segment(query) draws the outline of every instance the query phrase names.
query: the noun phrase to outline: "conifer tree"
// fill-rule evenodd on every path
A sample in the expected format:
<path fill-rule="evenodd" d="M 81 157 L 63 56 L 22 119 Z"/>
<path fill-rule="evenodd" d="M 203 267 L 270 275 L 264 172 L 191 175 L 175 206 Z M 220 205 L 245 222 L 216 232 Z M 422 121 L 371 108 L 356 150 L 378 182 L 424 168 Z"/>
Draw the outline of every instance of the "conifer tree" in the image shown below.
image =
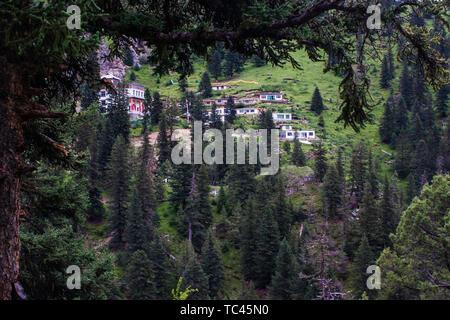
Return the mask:
<path fill-rule="evenodd" d="M 153 99 L 151 103 L 151 111 L 150 109 L 151 115 L 151 123 L 155 125 L 159 123 L 160 122 L 163 111 L 163 104 L 160 98 L 160 95 L 158 91 L 155 91 L 153 95 Z"/>
<path fill-rule="evenodd" d="M 439 117 L 443 118 L 447 115 L 448 101 L 448 94 L 450 86 L 444 86 L 440 88 L 436 94 L 436 101 L 435 103 Z"/>
<path fill-rule="evenodd" d="M 189 295 L 188 300 L 201 300 L 210 299 L 208 294 L 209 290 L 208 281 L 207 275 L 205 274 L 199 261 L 196 259 L 194 251 L 191 248 L 189 257 L 185 268 L 182 277 L 182 288 L 185 289 L 190 286 L 192 290 L 193 289 L 199 290 Z"/>
<path fill-rule="evenodd" d="M 157 139 L 157 144 L 159 152 L 159 159 L 158 159 L 160 164 L 165 162 L 165 161 L 170 159 L 171 153 L 170 141 L 168 136 L 167 129 L 167 118 L 165 113 L 163 111 L 159 124 L 159 133 Z"/>
<path fill-rule="evenodd" d="M 366 182 L 364 187 L 364 191 L 362 200 L 358 214 L 359 218 L 359 225 L 361 234 L 365 234 L 367 236 L 369 243 L 373 250 L 377 249 L 381 249 L 380 246 L 381 242 L 380 235 L 380 223 L 379 216 L 378 207 L 372 192 L 370 183 Z"/>
<path fill-rule="evenodd" d="M 346 185 L 345 184 L 345 174 L 343 158 L 343 153 L 342 148 L 339 147 L 337 152 L 337 156 L 336 167 L 339 179 L 342 186 Z"/>
<path fill-rule="evenodd" d="M 324 109 L 322 98 L 319 90 L 318 87 L 316 87 L 312 98 L 311 106 L 311 110 L 317 114 L 321 114 Z"/>
<path fill-rule="evenodd" d="M 350 185 L 352 193 L 355 194 L 356 199 L 358 202 L 361 201 L 364 188 L 364 184 L 366 180 L 367 174 L 367 160 L 366 149 L 363 143 L 359 142 L 353 149 L 350 162 L 350 172 L 349 170 L 350 178 Z"/>
<path fill-rule="evenodd" d="M 392 233 L 394 233 L 398 222 L 398 218 L 394 206 L 392 198 L 392 190 L 388 179 L 386 174 L 384 178 L 383 191 L 383 195 L 382 196 L 379 210 L 380 210 L 381 227 L 383 243 L 383 247 L 391 246 L 391 242 L 389 236 Z"/>
<path fill-rule="evenodd" d="M 287 154 L 288 156 L 291 152 L 291 145 L 289 141 L 287 140 L 285 141 L 284 142 L 282 147 L 283 149 Z"/>
<path fill-rule="evenodd" d="M 301 144 L 298 139 L 299 138 L 295 137 L 294 144 L 294 146 L 292 154 L 292 160 L 291 160 L 293 164 L 299 167 L 302 167 L 306 165 L 306 158 L 301 146 Z"/>
<path fill-rule="evenodd" d="M 221 67 L 222 58 L 220 52 L 217 50 L 213 50 L 207 65 L 207 68 L 209 72 L 216 80 L 221 76 L 222 72 L 222 65 Z"/>
<path fill-rule="evenodd" d="M 414 100 L 412 89 L 413 91 L 413 81 L 410 75 L 410 70 L 409 70 L 407 61 L 405 60 L 403 63 L 403 68 L 400 77 L 399 90 L 405 102 L 407 109 L 411 110 L 413 103 L 413 98 Z"/>
<path fill-rule="evenodd" d="M 271 208 L 266 206 L 262 213 L 258 214 L 256 221 L 256 231 L 255 235 L 256 239 L 256 254 L 253 262 L 256 268 L 254 276 L 255 283 L 257 288 L 265 288 L 270 283 L 272 275 L 275 269 L 275 263 L 276 257 L 279 247 L 280 238 L 277 223 Z"/>
<path fill-rule="evenodd" d="M 127 285 L 129 290 L 127 294 L 128 298 L 132 300 L 149 300 L 154 299 L 153 290 L 152 276 L 151 271 L 151 264 L 145 252 L 140 249 L 132 254 L 126 272 Z"/>
<path fill-rule="evenodd" d="M 393 132 L 395 132 L 398 136 L 402 131 L 407 129 L 409 124 L 408 113 L 405 101 L 402 96 L 400 96 L 395 106 L 394 113 L 393 118 L 394 116 L 394 125 Z"/>
<path fill-rule="evenodd" d="M 391 86 L 390 82 L 391 78 L 389 67 L 389 63 L 387 55 L 386 54 L 383 58 L 381 73 L 380 84 L 381 88 L 386 89 L 390 87 Z"/>
<path fill-rule="evenodd" d="M 368 170 L 367 174 L 368 182 L 371 184 L 372 192 L 375 198 L 377 198 L 379 190 L 378 185 L 378 177 L 376 173 L 376 170 L 374 161 L 372 153 L 372 149 L 369 149 L 368 158 Z"/>
<path fill-rule="evenodd" d="M 146 252 L 148 252 L 149 246 L 150 241 L 152 237 L 152 229 L 148 221 L 146 221 L 141 205 L 142 202 L 137 191 L 137 188 L 134 188 L 130 207 L 127 213 L 127 220 L 125 232 L 127 244 L 127 251 L 131 254 L 139 250 Z"/>
<path fill-rule="evenodd" d="M 275 268 L 274 272 L 269 289 L 269 294 L 271 299 L 278 300 L 289 300 L 292 294 L 291 290 L 291 286 L 293 275 L 293 265 L 291 249 L 287 240 L 284 237 L 282 241 L 281 241 L 277 255 Z"/>
<path fill-rule="evenodd" d="M 128 66 L 131 67 L 134 65 L 134 58 L 132 50 L 129 48 L 127 48 L 124 53 L 123 63 Z"/>
<path fill-rule="evenodd" d="M 221 213 L 223 209 L 226 209 L 227 197 L 225 193 L 225 188 L 222 186 L 221 185 L 218 195 L 217 202 L 217 206 L 216 206 L 218 214 L 219 213 Z"/>
<path fill-rule="evenodd" d="M 215 299 L 218 297 L 218 293 L 222 285 L 224 279 L 223 266 L 221 260 L 221 256 L 219 251 L 214 241 L 214 237 L 210 228 L 207 233 L 206 239 L 202 247 L 202 251 L 200 260 L 202 267 L 205 274 L 208 279 L 209 287 L 209 295 L 211 299 Z"/>
<path fill-rule="evenodd" d="M 230 124 L 231 124 L 235 121 L 236 117 L 236 113 L 234 100 L 232 96 L 229 96 L 226 103 L 225 107 L 226 117 L 226 122 Z"/>
<path fill-rule="evenodd" d="M 112 127 L 113 131 L 114 140 L 117 136 L 121 135 L 124 139 L 126 143 L 129 143 L 130 126 L 128 110 L 129 110 L 129 106 L 124 85 L 120 84 L 114 97 L 114 100 L 109 113 L 111 120 Z"/>
<path fill-rule="evenodd" d="M 354 298 L 360 297 L 366 291 L 367 287 L 366 285 L 367 277 L 366 271 L 368 267 L 374 263 L 374 258 L 372 250 L 367 237 L 364 232 L 361 239 L 360 244 L 355 254 L 354 263 L 352 273 L 352 294 Z"/>
<path fill-rule="evenodd" d="M 212 88 L 211 83 L 208 72 L 204 72 L 201 79 L 199 86 L 199 91 L 205 99 L 212 96 Z"/>
<path fill-rule="evenodd" d="M 213 103 L 211 111 L 210 119 L 209 120 L 210 124 L 210 128 L 219 129 L 222 127 L 222 122 L 217 112 L 217 107 L 215 103 Z"/>
<path fill-rule="evenodd" d="M 110 243 L 113 249 L 117 249 L 123 245 L 125 233 L 126 222 L 127 218 L 128 198 L 130 174 L 128 145 L 123 137 L 119 134 L 114 145 L 111 154 L 111 160 L 109 166 L 109 184 L 111 192 L 111 228 L 113 232 L 113 236 Z"/>
<path fill-rule="evenodd" d="M 170 286 L 170 280 L 171 278 L 167 254 L 165 249 L 161 238 L 158 234 L 154 234 L 153 240 L 149 247 L 148 256 L 151 262 L 151 268 L 153 283 L 153 292 L 155 299 L 160 299 L 164 300 L 169 298 Z"/>
<path fill-rule="evenodd" d="M 136 80 L 136 76 L 133 70 L 130 75 L 130 81 L 134 82 Z"/>
<path fill-rule="evenodd" d="M 104 122 L 105 123 L 102 132 L 100 143 L 100 149 L 98 161 L 99 171 L 102 176 L 105 172 L 110 158 L 112 148 L 115 140 L 112 124 L 112 120 L 110 116 L 107 116 Z"/>
<path fill-rule="evenodd" d="M 328 166 L 327 172 L 324 178 L 324 182 L 322 187 L 322 191 L 325 211 L 326 211 L 327 215 L 332 217 L 336 216 L 338 207 L 341 205 L 342 201 L 343 192 L 342 191 L 342 184 L 337 171 L 335 165 Z"/>
<path fill-rule="evenodd" d="M 223 72 L 225 77 L 230 78 L 233 76 L 234 70 L 234 59 L 233 54 L 231 51 L 227 51 L 224 58 L 225 62 L 224 60 Z"/>
<path fill-rule="evenodd" d="M 314 154 L 315 155 L 314 160 L 315 176 L 318 180 L 318 181 L 322 182 L 327 170 L 327 165 L 326 150 L 322 143 L 321 142 L 315 147 Z"/>
<path fill-rule="evenodd" d="M 386 143 L 390 143 L 391 141 L 392 135 L 394 131 L 393 120 L 394 111 L 393 110 L 393 100 L 392 93 L 384 105 L 384 110 L 383 115 L 379 129 L 380 139 L 381 137 L 382 142 Z"/>
<path fill-rule="evenodd" d="M 256 271 L 255 257 L 257 253 L 256 252 L 257 247 L 256 242 L 256 238 L 255 221 L 256 217 L 255 210 L 255 203 L 253 199 L 249 199 L 245 204 L 239 227 L 240 235 L 241 262 L 242 268 L 242 272 L 244 279 L 248 280 L 253 279 Z"/>

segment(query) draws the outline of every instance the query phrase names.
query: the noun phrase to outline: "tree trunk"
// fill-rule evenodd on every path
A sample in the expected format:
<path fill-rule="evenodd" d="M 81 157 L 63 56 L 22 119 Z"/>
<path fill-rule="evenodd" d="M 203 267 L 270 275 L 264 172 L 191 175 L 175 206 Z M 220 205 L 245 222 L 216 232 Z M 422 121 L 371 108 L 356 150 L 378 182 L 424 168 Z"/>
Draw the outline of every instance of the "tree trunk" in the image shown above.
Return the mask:
<path fill-rule="evenodd" d="M 19 236 L 20 222 L 19 218 L 21 210 L 20 201 L 20 192 L 22 181 L 21 176 L 23 169 L 21 155 L 24 143 L 22 127 L 22 120 L 19 112 L 17 99 L 23 95 L 23 89 L 19 73 L 7 65 L 3 65 L 0 69 L 0 181 L 0 300 L 7 300 L 13 297 L 14 287 L 18 285 L 19 271 L 20 238 Z"/>

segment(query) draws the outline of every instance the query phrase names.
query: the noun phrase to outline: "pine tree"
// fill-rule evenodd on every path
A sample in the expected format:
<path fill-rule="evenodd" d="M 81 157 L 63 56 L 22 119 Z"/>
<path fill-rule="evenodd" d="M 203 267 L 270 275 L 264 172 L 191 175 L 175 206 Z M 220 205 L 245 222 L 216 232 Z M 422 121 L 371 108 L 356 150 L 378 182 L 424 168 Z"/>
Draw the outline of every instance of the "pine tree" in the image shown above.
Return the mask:
<path fill-rule="evenodd" d="M 211 299 L 215 299 L 218 297 L 218 293 L 222 285 L 224 279 L 223 266 L 221 260 L 221 256 L 219 251 L 214 241 L 214 238 L 211 230 L 209 230 L 207 234 L 206 239 L 202 247 L 202 251 L 200 261 L 204 272 L 208 279 L 209 287 L 209 295 Z"/>
<path fill-rule="evenodd" d="M 327 165 L 326 150 L 322 143 L 320 142 L 317 146 L 314 151 L 314 160 L 315 176 L 318 181 L 322 182 L 327 170 Z"/>
<path fill-rule="evenodd" d="M 374 263 L 373 253 L 367 237 L 365 233 L 364 233 L 361 239 L 360 244 L 357 251 L 356 251 L 352 273 L 352 293 L 353 297 L 360 297 L 366 289 L 366 284 L 367 278 L 366 271 L 368 267 Z"/>
<path fill-rule="evenodd" d="M 257 266 L 255 264 L 256 249 L 257 249 L 256 241 L 255 218 L 256 220 L 255 207 L 255 203 L 253 199 L 246 202 L 240 221 L 239 231 L 240 237 L 241 259 L 242 273 L 245 280 L 255 279 L 254 278 Z"/>
<path fill-rule="evenodd" d="M 209 199 L 210 190 L 208 173 L 206 167 L 202 165 L 198 171 L 193 173 L 186 209 L 184 210 L 183 229 L 187 234 L 191 241 L 196 251 L 200 251 L 202 245 L 206 237 L 206 234 L 212 222 L 212 211 Z"/>
<path fill-rule="evenodd" d="M 127 213 L 127 222 L 126 226 L 125 233 L 127 244 L 127 251 L 131 254 L 139 250 L 146 252 L 148 252 L 149 246 L 150 241 L 152 237 L 152 229 L 145 217 L 141 206 L 142 202 L 137 191 L 137 188 L 134 188 L 130 207 Z"/>
<path fill-rule="evenodd" d="M 359 218 L 359 226 L 361 234 L 366 234 L 370 245 L 374 249 L 381 249 L 380 228 L 379 213 L 377 205 L 369 182 L 365 182 L 364 191 L 362 200 L 358 214 Z"/>
<path fill-rule="evenodd" d="M 295 137 L 294 146 L 291 159 L 292 159 L 291 162 L 295 165 L 299 167 L 302 167 L 306 165 L 306 158 L 301 146 L 301 144 L 298 139 L 299 138 Z"/>
<path fill-rule="evenodd" d="M 153 124 L 157 124 L 160 122 L 163 111 L 163 104 L 160 98 L 160 95 L 158 91 L 155 91 L 153 95 L 153 99 L 151 103 L 151 111 L 150 109 L 151 115 L 151 123 Z"/>
<path fill-rule="evenodd" d="M 395 70 L 394 59 L 392 51 L 391 45 L 389 42 L 387 58 L 388 62 L 389 72 L 389 76 L 390 80 L 396 79 L 395 78 Z"/>
<path fill-rule="evenodd" d="M 442 86 L 438 91 L 436 94 L 436 101 L 435 103 L 439 117 L 443 118 L 447 116 L 448 98 L 449 86 Z"/>
<path fill-rule="evenodd" d="M 140 250 L 133 253 L 130 259 L 128 266 L 126 270 L 126 275 L 127 285 L 129 289 L 127 295 L 129 299 L 134 300 L 149 300 L 154 299 L 152 287 L 153 287 L 151 269 L 151 264 L 145 252 Z"/>
<path fill-rule="evenodd" d="M 288 156 L 291 152 L 291 143 L 288 140 L 284 141 L 284 142 L 282 146 L 282 148 L 286 153 Z"/>
<path fill-rule="evenodd" d="M 386 89 L 390 87 L 391 86 L 390 82 L 391 78 L 389 65 L 389 61 L 387 56 L 386 54 L 383 58 L 381 73 L 380 84 L 381 88 Z"/>
<path fill-rule="evenodd" d="M 212 88 L 211 83 L 208 72 L 204 72 L 201 79 L 199 86 L 199 91 L 205 99 L 212 96 Z"/>
<path fill-rule="evenodd" d="M 167 129 L 167 118 L 165 113 L 162 113 L 161 118 L 159 124 L 159 133 L 157 139 L 157 144 L 159 152 L 159 154 L 158 152 L 159 157 L 158 159 L 160 164 L 164 163 L 165 161 L 170 159 L 171 153 L 170 141 L 168 136 Z"/>
<path fill-rule="evenodd" d="M 220 129 L 222 126 L 222 122 L 217 112 L 217 107 L 215 103 L 213 103 L 211 111 L 210 119 L 209 120 L 210 124 L 210 128 Z"/>
<path fill-rule="evenodd" d="M 371 184 L 372 192 L 375 198 L 377 198 L 379 190 L 378 186 L 379 180 L 378 182 L 378 177 L 376 173 L 376 169 L 372 154 L 372 149 L 369 149 L 368 158 L 368 170 L 367 174 L 368 182 Z"/>
<path fill-rule="evenodd" d="M 345 184 L 345 173 L 343 159 L 343 153 L 342 148 L 339 147 L 337 152 L 337 156 L 336 167 L 339 179 L 342 186 L 346 185 Z"/>
<path fill-rule="evenodd" d="M 366 181 L 367 173 L 367 160 L 366 149 L 363 143 L 359 142 L 353 149 L 350 162 L 350 168 L 349 172 L 350 176 L 350 185 L 352 193 L 355 194 L 356 199 L 358 202 L 361 201 L 364 188 L 364 182 Z"/>
<path fill-rule="evenodd" d="M 223 72 L 226 77 L 230 78 L 233 76 L 234 70 L 234 63 L 233 58 L 234 60 L 233 54 L 231 51 L 227 51 L 224 58 L 225 61 L 224 62 Z"/>
<path fill-rule="evenodd" d="M 380 208 L 381 230 L 383 234 L 382 238 L 383 240 L 383 247 L 391 246 L 391 242 L 388 236 L 392 233 L 394 233 L 397 225 L 397 216 L 392 199 L 392 190 L 386 175 L 385 175 L 384 179 L 383 190 L 383 195 L 381 199 Z"/>
<path fill-rule="evenodd" d="M 272 193 L 274 197 L 273 203 L 274 201 L 273 209 L 274 207 L 275 218 L 277 222 L 280 238 L 288 236 L 289 231 L 292 223 L 293 215 L 292 209 L 289 204 L 286 198 L 286 190 L 284 185 L 283 178 L 276 176 L 275 179 L 276 179 L 274 183 L 275 189 Z"/>
<path fill-rule="evenodd" d="M 189 295 L 188 300 L 202 300 L 209 299 L 208 291 L 209 293 L 208 280 L 207 276 L 204 272 L 199 261 L 196 259 L 195 254 L 191 249 L 190 255 L 182 276 L 182 288 L 185 289 L 190 286 L 192 288 L 190 289 L 199 290 Z"/>
<path fill-rule="evenodd" d="M 293 275 L 293 265 L 291 249 L 287 240 L 285 238 L 281 241 L 277 255 L 276 262 L 275 271 L 270 284 L 269 289 L 269 294 L 271 299 L 278 300 L 289 300 L 292 294 L 291 290 L 291 286 Z"/>
<path fill-rule="evenodd" d="M 402 131 L 407 129 L 409 125 L 408 113 L 405 101 L 402 96 L 400 96 L 395 106 L 393 118 L 394 118 L 394 123 L 393 132 L 395 132 L 398 136 Z"/>
<path fill-rule="evenodd" d="M 207 68 L 209 72 L 216 80 L 221 76 L 222 72 L 222 65 L 221 67 L 222 58 L 220 52 L 217 50 L 213 50 L 207 65 Z"/>
<path fill-rule="evenodd" d="M 155 234 L 153 240 L 150 245 L 149 250 L 148 256 L 151 262 L 151 268 L 153 283 L 153 288 L 154 298 L 163 300 L 169 298 L 171 273 L 170 275 L 169 264 L 167 254 L 162 241 L 161 237 L 157 234 Z"/>
<path fill-rule="evenodd" d="M 411 110 L 413 103 L 413 81 L 410 75 L 410 71 L 409 70 L 407 61 L 405 60 L 403 63 L 403 68 L 400 77 L 399 90 L 405 102 L 408 109 Z"/>
<path fill-rule="evenodd" d="M 275 263 L 276 257 L 279 247 L 280 238 L 278 230 L 278 226 L 271 208 L 265 206 L 262 213 L 258 214 L 256 221 L 256 229 L 255 236 L 256 252 L 253 263 L 255 264 L 255 273 L 252 279 L 254 279 L 257 288 L 265 288 L 270 283 L 272 275 L 275 269 Z"/>
<path fill-rule="evenodd" d="M 326 211 L 327 215 L 332 217 L 336 216 L 338 207 L 342 204 L 342 197 L 343 195 L 342 184 L 335 165 L 329 166 L 326 174 L 324 178 L 324 182 L 322 187 L 322 191 L 325 211 Z"/>
<path fill-rule="evenodd" d="M 98 165 L 100 174 L 103 175 L 107 167 L 110 157 L 111 152 L 115 139 L 112 124 L 112 119 L 108 115 L 104 122 L 105 124 L 101 135 L 101 139 L 99 143 L 100 145 L 100 149 L 98 161 Z"/>
<path fill-rule="evenodd" d="M 318 87 L 316 87 L 312 98 L 311 109 L 311 110 L 317 114 L 321 114 L 324 109 L 324 107 L 321 95 L 319 90 Z"/>
<path fill-rule="evenodd" d="M 132 50 L 129 48 L 127 48 L 124 53 L 123 63 L 128 66 L 131 67 L 134 65 L 134 58 Z"/>
<path fill-rule="evenodd" d="M 236 113 L 234 100 L 232 96 L 229 96 L 226 103 L 225 107 L 226 117 L 226 122 L 230 124 L 234 123 L 234 122 L 236 118 Z"/>
<path fill-rule="evenodd" d="M 392 135 L 394 131 L 393 120 L 393 116 L 394 112 L 393 109 L 393 102 L 392 91 L 390 96 L 384 106 L 384 110 L 379 129 L 380 139 L 381 137 L 382 142 L 386 143 L 390 143 L 391 141 Z"/>
<path fill-rule="evenodd" d="M 109 166 L 109 184 L 111 192 L 111 228 L 113 232 L 113 236 L 110 243 L 113 249 L 117 249 L 123 245 L 125 233 L 126 222 L 127 218 L 128 198 L 130 174 L 128 145 L 123 137 L 119 134 L 114 145 L 111 154 L 111 160 Z"/>
<path fill-rule="evenodd" d="M 225 193 L 225 188 L 222 186 L 221 186 L 219 191 L 217 201 L 217 205 L 216 207 L 217 211 L 216 212 L 220 213 L 224 210 L 222 209 L 226 209 L 227 199 L 227 197 Z"/>
<path fill-rule="evenodd" d="M 130 125 L 129 116 L 128 112 L 129 106 L 126 94 L 126 90 L 124 85 L 120 84 L 114 97 L 113 105 L 111 105 L 111 109 L 108 115 L 111 119 L 114 140 L 117 136 L 121 135 L 127 143 L 129 143 Z"/>
<path fill-rule="evenodd" d="M 130 81 L 134 82 L 136 80 L 136 76 L 133 70 L 130 75 Z"/>

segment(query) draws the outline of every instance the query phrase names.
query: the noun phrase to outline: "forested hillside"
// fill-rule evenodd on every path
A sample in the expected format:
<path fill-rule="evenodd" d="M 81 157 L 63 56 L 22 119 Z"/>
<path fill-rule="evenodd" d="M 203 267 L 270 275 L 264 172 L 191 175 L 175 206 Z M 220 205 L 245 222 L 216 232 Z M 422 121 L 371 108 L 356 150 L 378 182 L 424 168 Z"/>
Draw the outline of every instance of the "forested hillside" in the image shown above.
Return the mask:
<path fill-rule="evenodd" d="M 51 104 L 51 114 L 24 123 L 20 160 L 33 165 L 21 168 L 19 208 L 20 230 L 20 282 L 14 289 L 29 299 L 121 299 L 151 300 L 176 299 L 308 300 L 315 299 L 450 299 L 450 260 L 450 140 L 448 64 L 450 45 L 448 21 L 410 9 L 402 22 L 405 32 L 420 31 L 434 40 L 424 44 L 422 38 L 412 38 L 432 52 L 441 65 L 427 64 L 396 40 L 393 29 L 386 29 L 372 44 L 355 73 L 342 51 L 348 39 L 342 39 L 336 50 L 306 47 L 290 50 L 291 63 L 283 63 L 285 47 L 278 47 L 277 51 L 233 47 L 217 38 L 207 50 L 187 51 L 191 65 L 173 65 L 167 61 L 170 50 L 183 62 L 183 53 L 172 48 L 162 52 L 149 44 L 118 39 L 111 22 L 112 31 L 89 38 L 118 56 L 125 75 L 116 88 L 99 78 L 114 71 L 97 50 L 86 50 L 81 69 L 90 76 L 77 83 L 71 77 L 56 80 L 55 94 L 42 100 L 29 100 L 30 105 Z M 280 168 L 275 175 L 261 175 L 261 164 L 174 164 L 172 134 L 178 130 L 186 137 L 193 136 L 194 121 L 202 121 L 202 132 L 212 128 L 225 135 L 226 129 L 263 129 L 294 133 L 293 140 L 282 136 L 279 149 L 269 151 L 280 156 Z M 127 83 L 144 86 L 142 116 L 130 118 L 131 105 L 127 99 Z M 83 278 L 79 290 L 69 290 L 66 271 L 69 266 L 79 266 Z M 80 95 L 62 99 L 58 88 L 65 81 L 73 81 Z M 366 283 L 375 265 L 381 274 L 381 285 L 375 289 Z M 107 87 L 113 98 L 111 104 L 101 104 L 100 92 Z M 282 19 L 291 8 L 280 6 L 269 12 Z M 0 183 L 7 176 L 5 164 L 0 167 Z M 367 96 L 358 95 L 361 86 L 368 89 Z M 249 7 L 248 16 L 261 7 Z M 387 9 L 397 2 L 385 1 Z M 428 74 L 444 78 L 434 81 Z M 1 113 L 3 124 L 8 113 Z"/>

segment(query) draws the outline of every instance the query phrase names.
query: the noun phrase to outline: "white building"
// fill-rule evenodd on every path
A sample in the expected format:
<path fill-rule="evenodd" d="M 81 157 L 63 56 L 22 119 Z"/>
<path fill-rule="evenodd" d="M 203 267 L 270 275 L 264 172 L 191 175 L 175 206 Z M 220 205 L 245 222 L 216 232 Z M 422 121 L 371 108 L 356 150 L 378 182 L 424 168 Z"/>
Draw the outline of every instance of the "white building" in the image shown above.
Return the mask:
<path fill-rule="evenodd" d="M 235 110 L 236 112 L 236 116 L 248 116 L 248 115 L 252 116 L 256 116 L 260 114 L 261 113 L 261 109 L 259 108 L 246 107 L 244 108 L 236 108 Z"/>
<path fill-rule="evenodd" d="M 261 92 L 259 95 L 260 102 L 261 101 L 282 101 L 283 99 L 283 93 L 279 92 Z"/>
<path fill-rule="evenodd" d="M 129 106 L 128 107 L 128 113 L 130 114 L 130 118 L 134 119 L 143 117 L 144 105 L 144 95 L 145 87 L 142 85 L 134 83 L 125 83 L 125 94 L 126 94 Z M 114 96 L 106 88 L 102 88 L 99 93 L 99 102 L 102 107 L 108 108 L 112 104 L 114 100 Z M 117 89 L 121 79 L 115 76 L 111 75 L 105 75 L 100 78 L 106 82 L 111 83 L 112 86 Z"/>
<path fill-rule="evenodd" d="M 280 132 L 280 138 L 286 140 L 293 141 L 296 137 L 301 141 L 306 141 L 310 140 L 315 139 L 315 131 L 307 130 L 296 130 L 298 131 L 290 130 L 283 130 L 281 131 Z"/>
<path fill-rule="evenodd" d="M 272 113 L 274 122 L 275 121 L 288 121 L 292 120 L 292 117 L 291 113 Z"/>
<path fill-rule="evenodd" d="M 219 91 L 227 90 L 229 87 L 228 85 L 219 83 L 216 83 L 212 84 L 212 90 Z"/>

